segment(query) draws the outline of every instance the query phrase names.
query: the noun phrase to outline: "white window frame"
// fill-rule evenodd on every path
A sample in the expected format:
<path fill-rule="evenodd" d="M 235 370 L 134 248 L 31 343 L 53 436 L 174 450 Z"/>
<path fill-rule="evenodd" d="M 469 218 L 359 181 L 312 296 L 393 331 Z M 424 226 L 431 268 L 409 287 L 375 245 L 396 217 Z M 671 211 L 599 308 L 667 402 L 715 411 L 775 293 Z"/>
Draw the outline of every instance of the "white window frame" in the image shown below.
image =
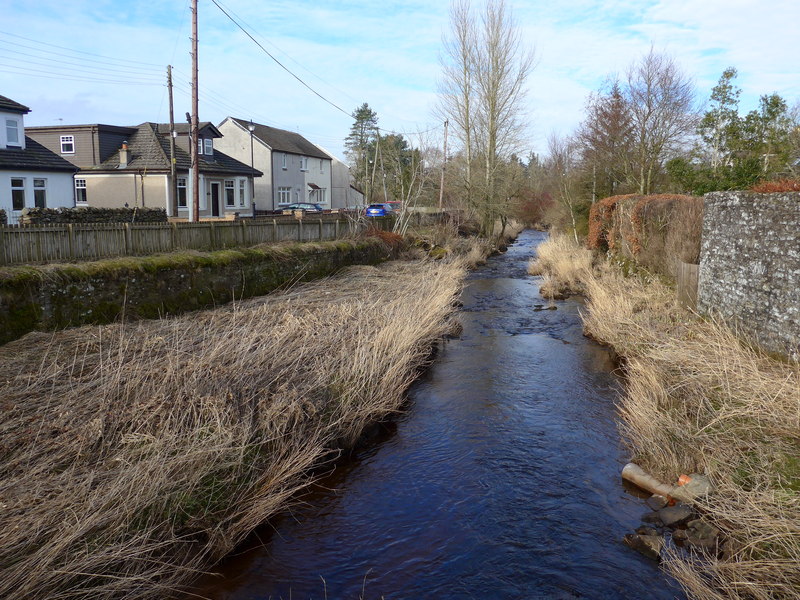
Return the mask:
<path fill-rule="evenodd" d="M 80 205 L 83 206 L 88 205 L 88 197 L 86 183 L 86 179 L 76 178 L 75 181 L 75 195 L 76 205 Z M 82 189 L 82 193 L 78 191 Z"/>
<path fill-rule="evenodd" d="M 60 137 L 60 144 L 61 154 L 75 154 L 75 140 L 73 135 L 64 135 Z"/>
<path fill-rule="evenodd" d="M 26 202 L 25 188 L 26 186 L 26 178 L 22 177 L 11 177 L 10 179 L 12 203 L 12 211 L 18 212 L 25 208 Z M 14 202 L 15 192 L 21 192 L 22 202 L 22 206 L 18 208 L 14 206 Z"/>
<path fill-rule="evenodd" d="M 308 171 L 308 157 L 302 156 L 300 158 L 300 171 Z"/>
<path fill-rule="evenodd" d="M 197 142 L 198 146 L 198 155 L 203 155 L 204 146 L 203 142 L 203 138 L 199 138 Z"/>
<path fill-rule="evenodd" d="M 326 200 L 326 188 L 318 188 L 320 189 L 316 190 L 317 194 L 317 199 L 316 199 L 318 204 L 325 204 Z"/>
<path fill-rule="evenodd" d="M 177 177 L 176 179 L 177 201 L 177 205 L 179 209 L 188 209 L 188 194 L 187 177 Z"/>
<path fill-rule="evenodd" d="M 22 147 L 22 145 L 19 133 L 20 125 L 19 120 L 11 118 L 6 118 L 5 122 L 6 124 L 6 145 L 13 147 Z M 12 132 L 15 139 L 12 140 Z"/>
<path fill-rule="evenodd" d="M 286 170 L 287 168 L 287 155 L 288 154 L 284 153 L 282 155 L 282 169 Z"/>
<path fill-rule="evenodd" d="M 292 187 L 278 187 L 277 192 L 277 198 L 278 204 L 291 204 L 292 202 L 291 197 Z"/>
<path fill-rule="evenodd" d="M 226 179 L 228 180 L 224 180 L 224 188 L 225 208 L 235 208 L 235 180 L 231 179 Z"/>
<path fill-rule="evenodd" d="M 324 159 L 319 158 L 320 166 L 320 174 L 324 174 Z"/>
<path fill-rule="evenodd" d="M 204 154 L 209 156 L 213 155 L 213 139 L 209 138 L 205 138 L 203 139 L 204 145 Z"/>
<path fill-rule="evenodd" d="M 47 208 L 47 178 L 33 178 L 34 206 L 41 208 Z"/>
<path fill-rule="evenodd" d="M 239 179 L 239 207 L 246 207 L 246 179 Z"/>

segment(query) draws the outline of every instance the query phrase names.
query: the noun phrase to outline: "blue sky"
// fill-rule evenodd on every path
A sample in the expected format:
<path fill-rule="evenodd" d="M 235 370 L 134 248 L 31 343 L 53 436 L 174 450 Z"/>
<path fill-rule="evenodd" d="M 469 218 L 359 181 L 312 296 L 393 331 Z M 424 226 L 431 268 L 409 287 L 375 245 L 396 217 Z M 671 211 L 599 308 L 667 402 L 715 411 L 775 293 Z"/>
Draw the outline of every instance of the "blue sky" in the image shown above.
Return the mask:
<path fill-rule="evenodd" d="M 699 98 L 704 100 L 726 66 L 738 68 L 743 110 L 754 108 L 760 95 L 777 91 L 792 105 L 800 99 L 800 64 L 795 57 L 800 28 L 800 3 L 795 0 L 748 1 L 742 0 L 509 0 L 528 44 L 537 51 L 538 65 L 530 77 L 525 107 L 530 127 L 522 155 L 531 150 L 542 152 L 549 132 L 568 133 L 579 123 L 587 97 L 612 73 L 620 73 L 652 46 L 673 55 L 685 73 L 695 79 Z M 32 108 L 26 125 L 101 123 L 124 125 L 168 120 L 165 72 L 167 63 L 175 66 L 175 113 L 178 120 L 190 109 L 189 0 L 0 0 L 0 93 Z M 442 32 L 448 28 L 448 2 L 443 0 L 364 1 L 350 0 L 217 0 L 249 27 L 261 44 L 323 96 L 349 113 L 364 101 L 377 111 L 382 128 L 411 133 L 437 126 L 430 110 L 435 102 Z M 316 97 L 271 60 L 208 0 L 200 0 L 200 118 L 217 123 L 231 115 L 299 132 L 339 155 L 353 119 Z"/>

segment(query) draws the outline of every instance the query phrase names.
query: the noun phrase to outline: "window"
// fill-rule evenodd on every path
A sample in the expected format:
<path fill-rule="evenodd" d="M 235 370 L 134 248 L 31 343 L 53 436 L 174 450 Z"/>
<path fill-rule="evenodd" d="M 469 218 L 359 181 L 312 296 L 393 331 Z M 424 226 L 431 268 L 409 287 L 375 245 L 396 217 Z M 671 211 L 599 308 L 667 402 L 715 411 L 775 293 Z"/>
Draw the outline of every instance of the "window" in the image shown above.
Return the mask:
<path fill-rule="evenodd" d="M 308 169 L 308 157 L 300 157 L 300 170 L 303 171 L 307 171 Z"/>
<path fill-rule="evenodd" d="M 178 208 L 187 208 L 187 178 L 183 177 L 177 177 L 177 192 Z"/>
<path fill-rule="evenodd" d="M 239 182 L 239 206 L 243 208 L 246 204 L 246 197 L 245 193 L 246 181 L 242 178 Z"/>
<path fill-rule="evenodd" d="M 12 210 L 19 211 L 25 208 L 25 178 L 11 178 Z"/>
<path fill-rule="evenodd" d="M 20 146 L 19 126 L 19 122 L 15 119 L 6 119 L 6 137 L 8 146 Z"/>
<path fill-rule="evenodd" d="M 320 173 L 324 173 L 324 166 L 323 159 L 319 159 L 319 161 Z"/>
<path fill-rule="evenodd" d="M 286 153 L 283 153 L 282 158 L 282 169 L 287 169 L 287 157 Z"/>
<path fill-rule="evenodd" d="M 36 207 L 41 208 L 46 208 L 46 188 L 47 180 L 43 178 L 33 178 L 34 198 L 34 203 Z"/>
<path fill-rule="evenodd" d="M 84 205 L 88 203 L 87 199 L 86 180 L 84 179 L 75 179 L 75 184 L 76 204 Z"/>
<path fill-rule="evenodd" d="M 202 155 L 203 153 L 203 139 L 201 138 L 199 139 L 198 140 L 198 155 Z"/>
<path fill-rule="evenodd" d="M 291 195 L 292 187 L 278 187 L 278 204 L 291 204 Z"/>
<path fill-rule="evenodd" d="M 213 155 L 213 139 L 209 138 L 205 138 L 204 141 L 204 151 L 206 155 Z"/>
<path fill-rule="evenodd" d="M 60 136 L 61 154 L 74 154 L 75 150 L 74 136 L 68 135 L 66 136 Z"/>
<path fill-rule="evenodd" d="M 235 180 L 225 180 L 224 184 L 225 190 L 225 206 L 231 208 L 235 206 Z"/>
<path fill-rule="evenodd" d="M 317 192 L 317 197 L 316 202 L 320 204 L 324 204 L 326 200 L 326 190 L 325 188 L 321 188 L 315 191 Z"/>

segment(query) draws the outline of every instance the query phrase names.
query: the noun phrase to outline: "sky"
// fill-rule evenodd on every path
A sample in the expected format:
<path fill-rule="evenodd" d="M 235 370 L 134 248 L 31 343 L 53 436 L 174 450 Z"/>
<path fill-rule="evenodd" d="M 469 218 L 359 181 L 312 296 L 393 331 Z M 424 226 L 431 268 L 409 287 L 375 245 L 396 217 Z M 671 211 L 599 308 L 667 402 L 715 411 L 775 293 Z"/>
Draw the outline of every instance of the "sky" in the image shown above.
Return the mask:
<path fill-rule="evenodd" d="M 344 141 L 354 120 L 349 115 L 365 101 L 377 112 L 382 129 L 408 134 L 416 142 L 421 131 L 427 143 L 440 143 L 443 131 L 433 112 L 440 73 L 441 40 L 449 25 L 449 0 L 215 0 L 199 0 L 199 52 L 200 119 L 218 124 L 229 115 L 297 132 L 342 158 Z M 508 0 L 527 46 L 537 54 L 536 66 L 529 77 L 523 107 L 528 127 L 518 154 L 544 153 L 549 134 L 569 135 L 581 121 L 588 96 L 651 49 L 671 55 L 696 86 L 699 100 L 707 99 L 725 67 L 737 67 L 742 112 L 755 108 L 761 95 L 777 92 L 792 105 L 800 101 L 800 68 L 796 45 L 800 35 L 800 1 L 790 0 Z M 87 124 L 135 125 L 145 121 L 169 122 L 166 65 L 174 66 L 175 119 L 182 122 L 190 107 L 190 0 L 0 0 L 0 94 L 32 108 L 25 125 Z M 253 35 L 263 50 L 221 11 L 220 6 Z M 268 51 L 294 75 L 275 63 L 264 50 Z"/>

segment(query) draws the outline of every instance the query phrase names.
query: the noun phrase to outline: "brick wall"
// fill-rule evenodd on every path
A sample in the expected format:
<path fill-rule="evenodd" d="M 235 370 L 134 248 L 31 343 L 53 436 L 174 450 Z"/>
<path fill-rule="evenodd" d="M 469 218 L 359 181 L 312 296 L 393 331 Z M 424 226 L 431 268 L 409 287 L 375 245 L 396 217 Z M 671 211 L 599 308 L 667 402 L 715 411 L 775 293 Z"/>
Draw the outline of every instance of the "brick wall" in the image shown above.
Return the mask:
<path fill-rule="evenodd" d="M 698 309 L 704 313 L 716 313 L 738 324 L 741 330 L 752 337 L 768 351 L 782 353 L 800 361 L 800 193 L 759 194 L 748 192 L 715 192 L 706 195 L 698 289 Z"/>

